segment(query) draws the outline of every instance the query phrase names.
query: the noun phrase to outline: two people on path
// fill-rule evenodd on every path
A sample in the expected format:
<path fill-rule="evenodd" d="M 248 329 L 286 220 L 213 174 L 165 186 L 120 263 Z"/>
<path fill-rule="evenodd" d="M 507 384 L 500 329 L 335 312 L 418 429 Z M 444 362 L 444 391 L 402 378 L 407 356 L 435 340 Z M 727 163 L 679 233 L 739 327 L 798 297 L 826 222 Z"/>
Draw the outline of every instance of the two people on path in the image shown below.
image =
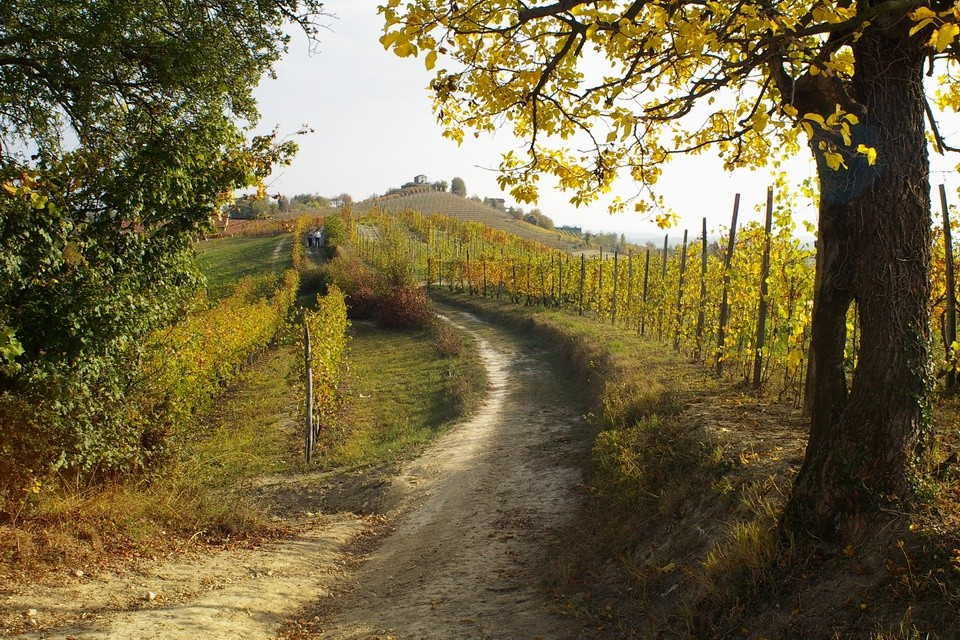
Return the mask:
<path fill-rule="evenodd" d="M 322 233 L 319 229 L 311 231 L 308 231 L 306 235 L 308 247 L 320 247 L 321 245 Z"/>

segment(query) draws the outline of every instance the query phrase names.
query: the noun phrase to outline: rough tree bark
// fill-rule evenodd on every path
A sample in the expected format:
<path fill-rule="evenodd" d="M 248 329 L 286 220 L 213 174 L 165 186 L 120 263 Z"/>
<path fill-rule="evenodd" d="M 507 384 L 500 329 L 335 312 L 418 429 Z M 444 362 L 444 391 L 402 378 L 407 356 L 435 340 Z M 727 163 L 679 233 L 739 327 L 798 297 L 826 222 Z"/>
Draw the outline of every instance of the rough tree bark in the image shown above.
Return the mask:
<path fill-rule="evenodd" d="M 797 478 L 784 517 L 785 526 L 837 544 L 855 540 L 864 534 L 882 506 L 906 494 L 929 429 L 929 322 L 930 198 L 922 80 L 923 39 L 907 37 L 908 23 L 886 27 L 870 27 L 853 45 L 857 68 L 844 106 L 861 117 L 854 131 L 854 149 L 860 141 L 877 149 L 877 163 L 870 167 L 863 157 L 847 157 L 848 170 L 835 171 L 827 167 L 816 138 L 812 142 L 821 184 L 821 200 L 812 342 L 814 360 L 812 417 L 806 458 Z M 844 366 L 847 312 L 856 299 L 862 331 L 858 362 L 849 385 Z"/>

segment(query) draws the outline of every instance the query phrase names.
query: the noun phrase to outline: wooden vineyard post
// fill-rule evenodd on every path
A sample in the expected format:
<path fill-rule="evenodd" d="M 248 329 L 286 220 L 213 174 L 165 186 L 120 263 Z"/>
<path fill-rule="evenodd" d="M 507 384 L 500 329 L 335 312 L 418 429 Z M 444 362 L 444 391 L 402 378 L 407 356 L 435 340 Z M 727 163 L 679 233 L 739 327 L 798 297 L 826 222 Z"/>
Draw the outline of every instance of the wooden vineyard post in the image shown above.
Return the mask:
<path fill-rule="evenodd" d="M 527 299 L 526 302 L 527 306 L 531 305 L 532 290 L 531 285 L 531 276 L 530 278 L 532 263 L 532 257 L 528 254 L 528 258 L 526 266 L 525 279 L 525 286 Z"/>
<path fill-rule="evenodd" d="M 430 290 L 432 283 L 432 259 L 428 254 L 427 261 L 427 289 Z"/>
<path fill-rule="evenodd" d="M 557 296 L 555 302 L 555 306 L 558 307 L 563 304 L 563 274 L 564 262 L 562 254 L 558 252 L 557 256 L 558 266 Z M 569 256 L 567 256 L 567 261 L 569 260 Z"/>
<path fill-rule="evenodd" d="M 686 259 L 688 239 L 688 233 L 685 229 L 683 238 L 681 258 L 678 282 L 678 291 L 676 309 L 676 323 L 674 337 L 674 349 L 679 351 L 680 347 L 682 324 L 683 319 L 682 306 L 682 299 L 684 280 L 686 265 Z"/>
<path fill-rule="evenodd" d="M 602 302 L 602 293 L 603 271 L 604 263 L 603 250 L 601 246 L 599 257 L 597 286 L 595 292 L 597 312 L 597 317 L 601 319 L 603 315 Z"/>
<path fill-rule="evenodd" d="M 953 249 L 952 244 L 952 234 L 950 225 L 949 212 L 944 184 L 939 184 L 939 191 L 942 209 L 945 251 L 946 306 L 946 314 L 943 340 L 947 357 L 949 358 L 951 348 L 957 338 L 956 315 L 956 292 Z M 955 391 L 957 375 L 953 365 L 949 362 L 950 366 L 946 374 L 945 391 Z"/>
<path fill-rule="evenodd" d="M 726 254 L 724 256 L 724 266 L 722 290 L 718 328 L 718 339 L 716 359 L 716 372 L 718 376 L 722 374 L 725 355 L 725 330 L 729 315 L 728 294 L 730 283 L 730 267 L 735 247 L 736 229 L 740 198 L 740 194 L 736 193 L 735 198 Z"/>
<path fill-rule="evenodd" d="M 487 269 L 486 256 L 484 253 L 481 257 L 482 268 L 483 290 L 482 295 L 485 299 L 487 296 Z"/>
<path fill-rule="evenodd" d="M 664 333 L 664 308 L 666 304 L 667 297 L 666 286 L 667 256 L 668 248 L 668 242 L 669 234 L 665 234 L 662 258 L 660 285 L 663 298 L 658 310 L 658 338 L 663 341 Z"/>
<path fill-rule="evenodd" d="M 448 286 L 450 291 L 455 291 L 456 283 L 455 284 L 456 265 L 458 264 L 460 256 L 459 248 L 459 243 L 457 243 L 455 249 L 451 254 L 449 262 L 450 266 L 450 272 L 448 275 Z"/>
<path fill-rule="evenodd" d="M 504 250 L 501 246 L 500 253 L 500 260 L 499 277 L 497 293 L 496 299 L 500 301 L 503 291 L 504 285 L 503 276 L 504 278 L 505 266 Z"/>
<path fill-rule="evenodd" d="M 640 311 L 640 334 L 641 336 L 645 335 L 645 330 L 648 295 L 648 283 L 650 260 L 650 249 L 648 245 L 646 252 L 642 293 L 642 305 Z"/>
<path fill-rule="evenodd" d="M 580 277 L 578 299 L 578 313 L 581 317 L 583 314 L 584 285 L 585 279 L 585 257 L 583 253 L 581 253 L 581 260 Z"/>
<path fill-rule="evenodd" d="M 758 313 L 757 332 L 752 385 L 755 390 L 759 390 L 762 383 L 762 367 L 763 351 L 765 344 L 765 329 L 767 310 L 768 284 L 771 243 L 773 200 L 773 188 L 769 187 L 767 193 L 764 248 L 762 256 L 760 278 L 760 300 Z"/>
<path fill-rule="evenodd" d="M 707 220 L 705 216 L 702 220 L 702 234 L 700 288 L 700 293 L 698 307 L 698 313 L 696 329 L 696 344 L 695 359 L 700 360 L 702 356 L 702 343 L 705 320 L 706 286 L 707 270 Z"/>
<path fill-rule="evenodd" d="M 629 324 L 629 316 L 632 302 L 633 280 L 633 254 L 632 249 L 629 249 L 628 254 L 628 277 L 626 301 L 625 308 L 627 315 L 627 324 Z"/>
<path fill-rule="evenodd" d="M 546 287 L 545 274 L 542 263 L 538 261 L 538 270 L 540 278 L 540 286 L 537 298 L 537 306 L 544 304 L 545 306 L 546 294 Z M 551 271 L 552 269 L 552 254 L 551 256 Z"/>
<path fill-rule="evenodd" d="M 618 250 L 614 250 L 613 276 L 612 296 L 611 303 L 611 323 L 616 324 L 617 306 L 618 271 Z"/>
<path fill-rule="evenodd" d="M 556 299 L 556 278 L 554 274 L 554 253 L 549 253 L 550 265 L 549 271 L 550 275 L 550 284 L 549 305 L 552 307 Z M 557 256 L 558 262 L 559 264 L 559 256 Z"/>
<path fill-rule="evenodd" d="M 305 375 L 305 412 L 304 435 L 304 452 L 306 465 L 311 463 L 314 440 L 313 415 L 313 384 L 311 362 L 311 348 L 309 327 L 304 317 L 304 353 Z"/>

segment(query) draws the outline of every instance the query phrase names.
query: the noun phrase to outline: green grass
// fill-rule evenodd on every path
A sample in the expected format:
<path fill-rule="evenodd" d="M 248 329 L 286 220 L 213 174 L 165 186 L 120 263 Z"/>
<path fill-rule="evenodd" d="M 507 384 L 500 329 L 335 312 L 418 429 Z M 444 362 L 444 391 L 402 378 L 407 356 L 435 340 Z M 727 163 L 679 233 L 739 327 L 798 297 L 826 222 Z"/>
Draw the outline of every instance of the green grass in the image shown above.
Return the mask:
<path fill-rule="evenodd" d="M 272 236 L 260 237 L 237 236 L 207 241 L 198 244 L 196 248 L 199 267 L 207 279 L 208 292 L 211 299 L 218 299 L 227 295 L 238 281 L 246 277 L 251 277 L 260 282 L 273 282 L 291 267 L 290 233 Z M 282 243 L 278 253 L 277 249 L 278 243 Z"/>
<path fill-rule="evenodd" d="M 339 427 L 324 432 L 321 437 L 321 458 L 325 467 L 348 467 L 389 461 L 408 456 L 477 404 L 485 389 L 478 381 L 484 379 L 482 365 L 474 347 L 470 344 L 458 355 L 443 356 L 438 349 L 436 335 L 432 330 L 408 331 L 383 331 L 367 323 L 354 323 L 350 345 L 349 376 L 346 386 L 346 406 Z"/>

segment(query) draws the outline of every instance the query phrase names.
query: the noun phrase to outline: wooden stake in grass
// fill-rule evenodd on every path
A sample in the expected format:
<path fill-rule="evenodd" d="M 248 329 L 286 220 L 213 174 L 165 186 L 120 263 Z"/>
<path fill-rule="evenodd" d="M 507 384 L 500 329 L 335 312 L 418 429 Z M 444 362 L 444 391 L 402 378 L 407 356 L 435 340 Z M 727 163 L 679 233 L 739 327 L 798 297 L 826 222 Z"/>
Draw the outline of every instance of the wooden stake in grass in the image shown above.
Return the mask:
<path fill-rule="evenodd" d="M 584 287 L 585 277 L 585 257 L 583 253 L 581 253 L 581 260 L 580 277 L 578 301 L 578 313 L 581 317 L 583 314 Z"/>
<path fill-rule="evenodd" d="M 503 293 L 504 285 L 505 262 L 504 251 L 503 247 L 501 247 L 500 252 L 500 260 L 499 275 L 497 293 L 496 300 L 500 300 Z"/>
<path fill-rule="evenodd" d="M 557 257 L 558 267 L 557 296 L 554 302 L 555 306 L 559 307 L 564 302 L 563 289 L 563 273 L 564 261 L 562 255 L 558 253 Z M 569 260 L 569 256 L 567 256 L 567 261 Z"/>
<path fill-rule="evenodd" d="M 763 351 L 765 344 L 765 328 L 768 304 L 767 300 L 768 294 L 768 286 L 767 281 L 769 276 L 773 203 L 773 188 L 769 186 L 767 194 L 764 249 L 761 262 L 760 283 L 760 300 L 758 314 L 757 332 L 752 385 L 754 390 L 759 390 L 762 383 L 762 365 Z"/>
<path fill-rule="evenodd" d="M 602 301 L 603 271 L 604 263 L 603 250 L 601 246 L 599 257 L 598 268 L 598 275 L 596 288 L 595 292 L 597 312 L 597 317 L 602 318 L 603 314 Z"/>
<path fill-rule="evenodd" d="M 683 238 L 678 287 L 678 292 L 676 308 L 676 322 L 674 340 L 674 349 L 679 351 L 680 347 L 681 332 L 683 319 L 682 306 L 682 299 L 686 261 L 688 238 L 688 231 L 685 229 Z"/>
<path fill-rule="evenodd" d="M 716 358 L 716 372 L 718 376 L 722 374 L 725 355 L 725 330 L 729 315 L 728 294 L 730 283 L 730 267 L 735 247 L 736 230 L 740 196 L 738 192 L 735 197 L 727 249 L 724 259 L 724 269 L 719 321 L 718 326 L 718 342 Z"/>
<path fill-rule="evenodd" d="M 629 315 L 632 303 L 633 281 L 634 270 L 633 269 L 633 256 L 632 249 L 629 249 L 628 254 L 628 274 L 627 291 L 625 309 L 628 316 L 627 322 L 629 325 Z"/>
<path fill-rule="evenodd" d="M 669 234 L 665 234 L 664 243 L 662 254 L 662 259 L 660 285 L 663 297 L 658 312 L 658 339 L 663 340 L 664 334 L 664 308 L 666 304 L 666 286 L 665 284 L 667 268 L 667 258 Z"/>
<path fill-rule="evenodd" d="M 700 292 L 696 330 L 696 346 L 695 359 L 700 361 L 702 352 L 702 339 L 705 321 L 706 282 L 707 270 L 707 219 L 703 217 L 702 222 L 701 272 L 700 281 Z"/>
<path fill-rule="evenodd" d="M 482 270 L 483 290 L 482 294 L 485 299 L 487 296 L 487 268 L 486 257 L 485 255 L 481 255 Z"/>
<path fill-rule="evenodd" d="M 949 213 L 944 184 L 939 184 L 939 191 L 942 209 L 945 251 L 946 306 L 946 312 L 943 341 L 948 363 L 952 346 L 956 341 L 956 290 L 954 270 L 954 261 Z M 957 374 L 954 366 L 950 366 L 946 374 L 945 391 L 955 391 Z"/>
<path fill-rule="evenodd" d="M 645 335 L 645 330 L 648 295 L 648 282 L 651 251 L 649 247 L 646 250 L 642 296 L 642 303 L 640 317 L 640 334 L 641 336 Z"/>
<path fill-rule="evenodd" d="M 611 304 L 611 324 L 616 324 L 617 306 L 618 271 L 618 251 L 614 250 L 613 278 L 613 282 Z"/>
<path fill-rule="evenodd" d="M 314 438 L 313 419 L 313 384 L 311 362 L 311 348 L 309 326 L 304 319 L 304 353 L 305 375 L 305 420 L 304 435 L 305 439 L 304 450 L 306 465 L 311 463 Z"/>

